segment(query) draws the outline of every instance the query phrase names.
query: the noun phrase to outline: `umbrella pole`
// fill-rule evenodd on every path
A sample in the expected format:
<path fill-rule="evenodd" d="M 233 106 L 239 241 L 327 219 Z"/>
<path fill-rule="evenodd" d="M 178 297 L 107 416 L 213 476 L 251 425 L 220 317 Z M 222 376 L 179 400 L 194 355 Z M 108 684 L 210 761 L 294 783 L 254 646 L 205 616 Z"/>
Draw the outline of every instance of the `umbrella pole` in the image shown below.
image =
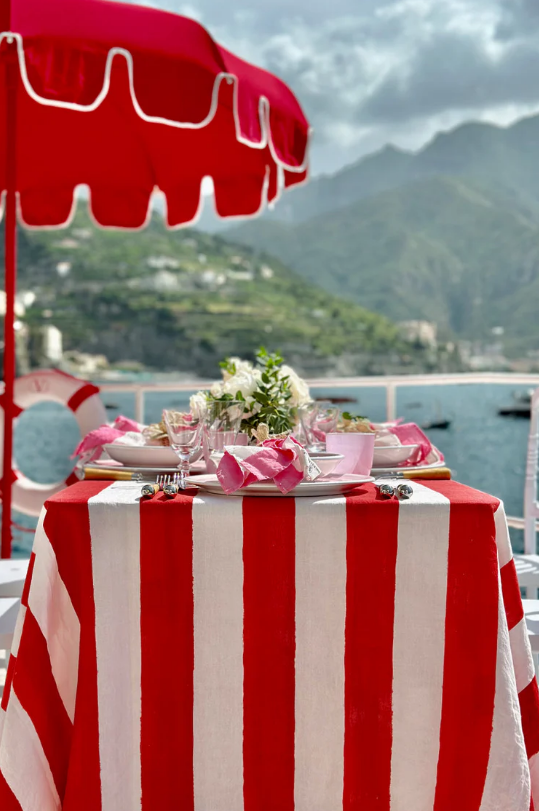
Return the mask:
<path fill-rule="evenodd" d="M 14 417 L 14 385 L 16 370 L 15 349 L 14 312 L 16 288 L 16 125 L 17 64 L 13 47 L 6 61 L 6 185 L 4 229 L 5 249 L 5 303 L 3 373 L 4 379 L 4 391 L 2 397 L 4 413 L 2 496 L 2 519 L 0 556 L 8 559 L 11 555 L 12 534 L 11 530 L 12 492 L 13 421 Z"/>

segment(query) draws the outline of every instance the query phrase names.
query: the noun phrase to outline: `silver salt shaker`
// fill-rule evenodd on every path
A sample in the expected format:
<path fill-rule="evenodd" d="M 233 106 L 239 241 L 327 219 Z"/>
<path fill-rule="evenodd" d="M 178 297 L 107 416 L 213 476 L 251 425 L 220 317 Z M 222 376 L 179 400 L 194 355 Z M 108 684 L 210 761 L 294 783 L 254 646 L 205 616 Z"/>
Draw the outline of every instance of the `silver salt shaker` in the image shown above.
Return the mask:
<path fill-rule="evenodd" d="M 399 497 L 406 500 L 410 498 L 413 494 L 413 489 L 411 485 L 407 483 L 403 483 L 398 485 L 397 489 L 397 493 Z"/>

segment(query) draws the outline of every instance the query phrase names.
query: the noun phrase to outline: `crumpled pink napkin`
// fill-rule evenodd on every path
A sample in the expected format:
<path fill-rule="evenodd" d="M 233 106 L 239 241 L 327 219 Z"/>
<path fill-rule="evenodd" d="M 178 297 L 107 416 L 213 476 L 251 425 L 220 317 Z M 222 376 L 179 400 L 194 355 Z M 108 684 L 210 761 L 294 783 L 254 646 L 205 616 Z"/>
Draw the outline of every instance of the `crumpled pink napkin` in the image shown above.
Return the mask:
<path fill-rule="evenodd" d="M 142 427 L 138 423 L 124 416 L 120 415 L 114 421 L 112 425 L 105 424 L 87 434 L 81 441 L 73 453 L 71 459 L 79 455 L 84 463 L 95 461 L 101 455 L 102 451 L 103 445 L 114 442 L 118 438 L 123 436 L 128 432 L 132 432 L 141 433 Z"/>
<path fill-rule="evenodd" d="M 217 476 L 225 493 L 230 494 L 257 481 L 273 480 L 283 494 L 287 493 L 304 480 L 313 481 L 321 475 L 320 468 L 313 462 L 303 446 L 292 437 L 281 439 L 268 439 L 259 446 L 226 446 L 217 470 Z"/>
<path fill-rule="evenodd" d="M 418 449 L 406 463 L 408 465 L 429 464 L 437 462 L 443 463 L 444 459 L 443 455 L 431 442 L 417 424 L 413 423 L 404 423 L 397 422 L 387 426 L 389 432 L 397 437 L 401 445 L 419 445 Z"/>
<path fill-rule="evenodd" d="M 132 432 L 141 433 L 143 426 L 134 420 L 133 420 L 122 415 L 120 415 L 114 420 L 113 426 L 117 429 L 123 432 Z"/>

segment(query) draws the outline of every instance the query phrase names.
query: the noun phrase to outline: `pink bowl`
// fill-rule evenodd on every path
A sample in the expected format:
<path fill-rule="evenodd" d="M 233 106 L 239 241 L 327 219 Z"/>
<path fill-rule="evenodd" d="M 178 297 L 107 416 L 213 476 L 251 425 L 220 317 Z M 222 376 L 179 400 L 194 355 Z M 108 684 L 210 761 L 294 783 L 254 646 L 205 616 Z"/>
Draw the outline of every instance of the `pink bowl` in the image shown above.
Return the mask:
<path fill-rule="evenodd" d="M 354 474 L 369 476 L 373 465 L 375 435 L 366 433 L 328 433 L 326 437 L 326 451 L 333 453 L 340 453 L 345 457 L 333 471 L 333 475 Z"/>

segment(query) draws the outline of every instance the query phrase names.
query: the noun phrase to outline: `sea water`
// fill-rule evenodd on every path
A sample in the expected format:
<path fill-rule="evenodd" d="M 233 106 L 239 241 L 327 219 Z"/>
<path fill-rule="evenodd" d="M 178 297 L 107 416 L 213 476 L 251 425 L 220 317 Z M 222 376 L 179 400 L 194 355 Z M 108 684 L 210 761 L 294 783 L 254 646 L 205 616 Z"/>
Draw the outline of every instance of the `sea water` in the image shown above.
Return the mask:
<path fill-rule="evenodd" d="M 450 429 L 427 431 L 431 440 L 443 453 L 457 480 L 503 499 L 507 515 L 522 516 L 526 454 L 529 423 L 528 419 L 500 417 L 497 412 L 499 407 L 511 403 L 513 391 L 526 391 L 510 385 L 481 384 L 405 387 L 397 389 L 397 413 L 406 420 L 422 424 L 441 415 L 452 420 Z M 63 480 L 70 472 L 73 462 L 69 457 L 79 440 L 78 426 L 71 412 L 55 403 L 41 403 L 23 413 L 16 424 L 14 446 L 16 462 L 21 471 L 37 482 L 46 483 Z M 351 397 L 355 401 L 343 404 L 342 409 L 367 416 L 374 421 L 384 421 L 386 398 L 385 388 L 313 388 L 313 397 Z M 182 409 L 187 406 L 190 392 L 154 392 L 145 395 L 145 422 L 159 421 L 163 407 Z M 135 417 L 135 399 L 132 393 L 105 392 L 103 396 L 104 402 L 111 407 L 107 409 L 110 421 L 120 414 Z M 32 542 L 32 533 L 14 530 L 14 555 L 28 555 Z M 29 529 L 35 527 L 36 520 L 16 513 L 13 520 Z M 516 551 L 522 551 L 522 532 L 513 532 L 513 543 Z"/>

